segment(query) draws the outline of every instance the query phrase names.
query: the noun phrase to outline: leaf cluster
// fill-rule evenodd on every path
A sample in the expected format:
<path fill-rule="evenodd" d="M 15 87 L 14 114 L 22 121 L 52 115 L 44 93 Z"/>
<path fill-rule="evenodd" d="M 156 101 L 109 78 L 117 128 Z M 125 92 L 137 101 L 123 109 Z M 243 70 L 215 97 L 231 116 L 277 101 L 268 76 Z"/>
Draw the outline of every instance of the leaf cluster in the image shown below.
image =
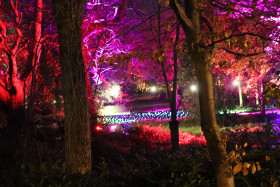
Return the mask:
<path fill-rule="evenodd" d="M 280 92 L 279 85 L 278 85 L 274 83 L 265 82 L 265 84 L 264 82 L 265 88 L 263 92 L 263 98 L 264 96 L 266 103 L 267 101 L 268 105 L 271 105 L 273 102 L 274 106 L 275 106 L 280 109 Z"/>

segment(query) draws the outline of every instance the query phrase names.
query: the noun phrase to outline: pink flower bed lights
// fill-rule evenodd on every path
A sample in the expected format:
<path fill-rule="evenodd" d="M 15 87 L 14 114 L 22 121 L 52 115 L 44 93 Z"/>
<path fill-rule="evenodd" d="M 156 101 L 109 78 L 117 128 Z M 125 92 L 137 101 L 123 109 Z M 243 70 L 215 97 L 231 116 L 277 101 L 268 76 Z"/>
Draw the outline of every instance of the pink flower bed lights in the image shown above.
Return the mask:
<path fill-rule="evenodd" d="M 157 126 L 153 126 L 143 125 L 145 126 L 141 126 L 142 131 L 140 139 L 143 139 L 148 140 L 152 143 L 169 143 L 170 145 L 171 139 L 170 131 L 168 129 L 164 129 L 161 125 Z M 182 145 L 190 144 L 195 143 L 201 145 L 206 145 L 206 141 L 204 136 L 203 135 L 199 136 L 186 132 L 179 132 L 179 144 Z"/>

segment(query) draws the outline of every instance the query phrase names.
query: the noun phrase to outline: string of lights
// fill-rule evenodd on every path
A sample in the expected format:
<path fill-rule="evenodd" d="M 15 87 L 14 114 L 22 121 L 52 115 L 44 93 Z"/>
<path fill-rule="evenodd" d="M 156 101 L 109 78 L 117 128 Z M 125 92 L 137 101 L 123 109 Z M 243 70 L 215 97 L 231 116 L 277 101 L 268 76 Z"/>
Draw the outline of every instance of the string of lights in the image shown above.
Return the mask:
<path fill-rule="evenodd" d="M 152 112 L 134 113 L 133 113 L 129 115 L 121 115 L 109 116 L 105 116 L 101 118 L 98 118 L 98 122 L 102 120 L 104 124 L 121 124 L 135 122 L 139 121 L 152 119 L 159 120 L 166 120 L 171 119 L 171 111 L 154 111 Z M 177 113 L 177 118 L 183 118 L 189 116 L 191 115 L 187 112 L 182 111 L 184 110 L 178 110 Z"/>

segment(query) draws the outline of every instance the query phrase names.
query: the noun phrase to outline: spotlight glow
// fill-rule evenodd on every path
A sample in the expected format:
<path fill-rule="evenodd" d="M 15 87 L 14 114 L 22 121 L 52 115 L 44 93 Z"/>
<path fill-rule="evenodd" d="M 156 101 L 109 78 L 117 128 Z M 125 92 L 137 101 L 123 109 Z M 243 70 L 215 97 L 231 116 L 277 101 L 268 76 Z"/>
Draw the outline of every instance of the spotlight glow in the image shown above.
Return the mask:
<path fill-rule="evenodd" d="M 191 85 L 191 88 L 190 86 L 191 91 L 195 92 L 196 90 L 197 92 L 197 86 L 195 85 Z"/>
<path fill-rule="evenodd" d="M 110 90 L 110 95 L 115 98 L 117 98 L 119 96 L 120 92 L 120 86 L 119 85 L 112 87 Z"/>
<path fill-rule="evenodd" d="M 155 93 L 157 90 L 158 89 L 154 86 L 153 85 L 150 89 L 151 92 Z"/>
<path fill-rule="evenodd" d="M 234 80 L 233 83 L 234 86 L 237 86 L 241 83 L 237 80 Z"/>

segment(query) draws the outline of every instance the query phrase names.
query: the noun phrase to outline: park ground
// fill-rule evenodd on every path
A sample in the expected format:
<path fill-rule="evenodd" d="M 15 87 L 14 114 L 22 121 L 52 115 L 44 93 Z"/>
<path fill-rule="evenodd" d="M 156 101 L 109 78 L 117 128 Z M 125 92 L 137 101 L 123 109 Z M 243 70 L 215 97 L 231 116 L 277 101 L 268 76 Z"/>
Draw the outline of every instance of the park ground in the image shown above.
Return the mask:
<path fill-rule="evenodd" d="M 92 146 L 93 154 L 92 173 L 85 175 L 71 175 L 64 171 L 63 166 L 64 155 L 63 132 L 63 126 L 58 125 L 53 117 L 49 116 L 41 120 L 42 124 L 30 129 L 29 136 L 24 138 L 21 134 L 8 132 L 5 128 L 1 128 L 0 135 L 1 161 L 0 166 L 1 175 L 0 186 L 125 186 L 215 186 L 215 176 L 207 152 L 206 141 L 201 131 L 198 119 L 180 119 L 180 149 L 175 152 L 171 150 L 170 139 L 170 133 L 168 129 L 168 121 L 149 120 L 126 124 L 117 125 L 114 129 L 106 128 L 99 130 L 92 128 Z M 241 124 L 232 124 L 221 127 L 221 134 L 223 138 L 234 169 L 236 186 L 277 186 L 280 175 L 279 167 L 280 161 L 280 149 L 279 134 L 276 123 L 272 124 L 268 121 L 251 123 L 241 115 L 229 116 L 238 123 L 245 121 Z M 251 116 L 252 121 L 256 116 Z"/>

